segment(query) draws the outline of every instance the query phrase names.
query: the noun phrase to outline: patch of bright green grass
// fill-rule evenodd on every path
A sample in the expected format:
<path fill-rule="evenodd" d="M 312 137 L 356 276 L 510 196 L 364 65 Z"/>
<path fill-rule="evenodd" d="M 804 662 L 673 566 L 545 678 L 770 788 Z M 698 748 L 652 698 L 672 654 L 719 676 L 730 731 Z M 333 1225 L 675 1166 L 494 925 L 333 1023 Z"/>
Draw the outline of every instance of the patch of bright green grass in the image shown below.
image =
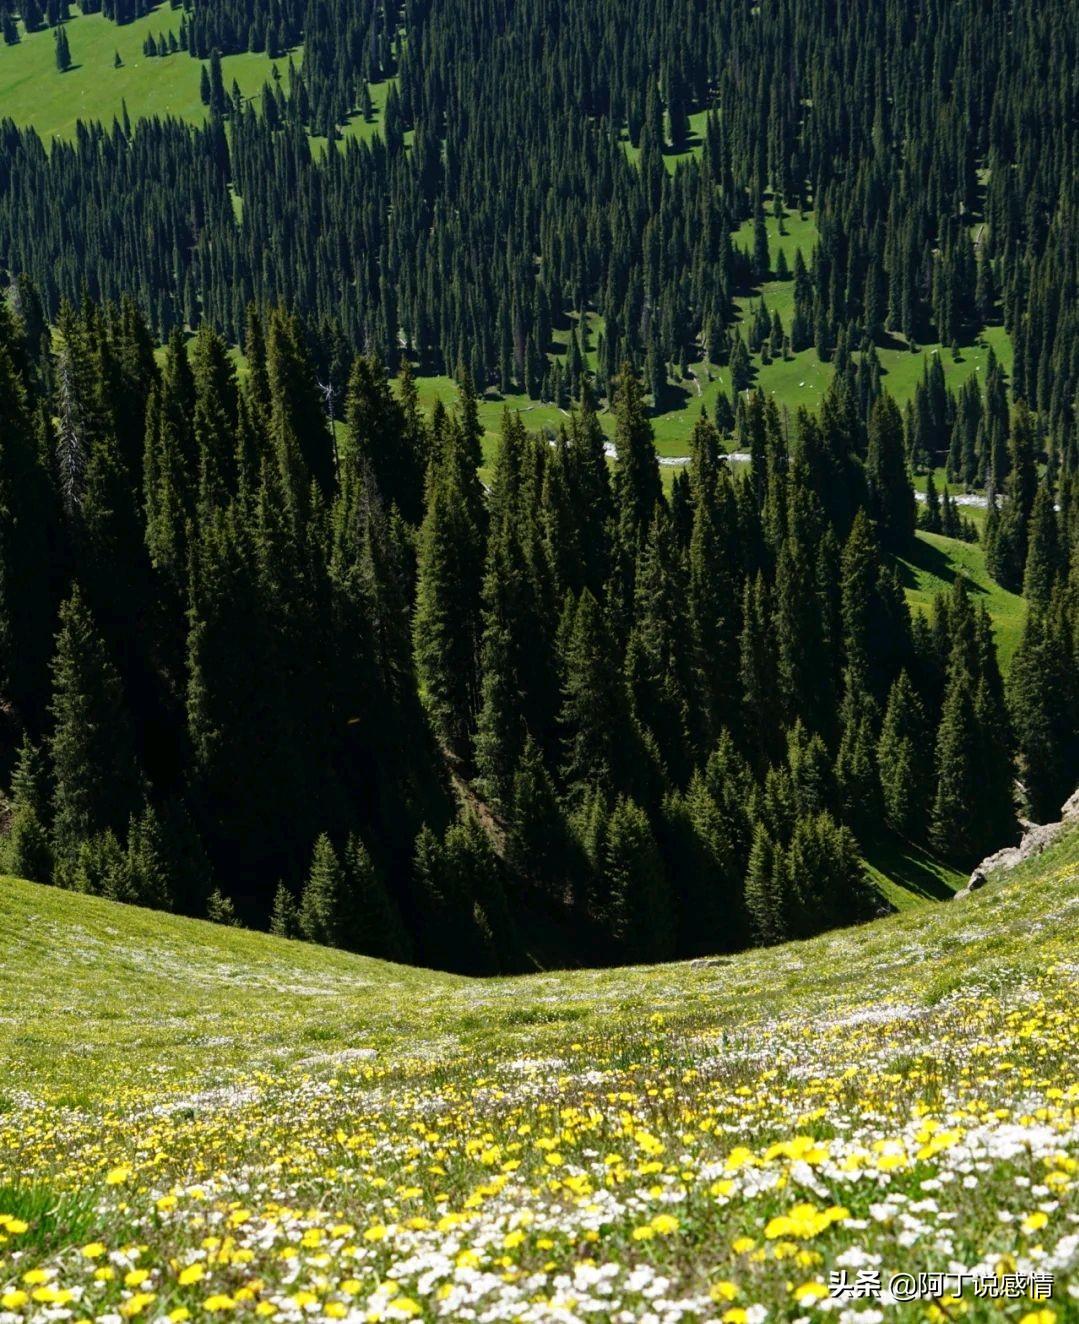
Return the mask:
<path fill-rule="evenodd" d="M 966 881 L 966 876 L 913 843 L 908 842 L 889 832 L 882 831 L 863 843 L 866 868 L 872 884 L 899 912 L 932 901 L 948 900 Z"/>
<path fill-rule="evenodd" d="M 764 200 L 766 232 L 768 239 L 770 261 L 774 271 L 780 251 L 784 253 L 792 274 L 796 251 L 800 249 L 807 268 L 818 240 L 818 232 L 812 211 L 802 213 L 786 210 L 782 219 L 773 216 L 771 195 L 766 195 Z M 734 245 L 752 254 L 754 239 L 754 221 L 751 217 L 740 226 L 733 236 Z"/>
<path fill-rule="evenodd" d="M 501 433 L 504 411 L 519 412 L 527 428 L 533 431 L 548 429 L 555 431 L 568 421 L 569 413 L 552 404 L 534 401 L 524 394 L 509 394 L 502 396 L 489 391 L 479 401 L 478 410 L 480 422 L 485 432 L 497 438 Z M 457 405 L 459 394 L 456 382 L 448 375 L 421 377 L 417 379 L 420 407 L 428 413 L 438 400 L 451 412 Z"/>
<path fill-rule="evenodd" d="M 674 174 L 680 162 L 686 161 L 700 155 L 703 148 L 708 109 L 693 113 L 689 117 L 690 133 L 685 147 L 677 150 L 668 146 L 664 146 L 663 157 L 665 166 L 669 174 Z M 627 157 L 633 164 L 639 160 L 640 150 L 629 141 L 628 134 L 623 131 L 622 140 Z"/>
<path fill-rule="evenodd" d="M 938 344 L 921 346 L 914 352 L 902 341 L 894 338 L 877 349 L 883 387 L 903 406 L 913 395 L 924 374 L 930 357 L 940 355 L 947 387 L 955 392 L 972 374 L 984 378 L 990 347 L 1009 372 L 1012 356 L 1010 339 L 1004 327 L 984 328 L 975 344 L 961 348 L 959 360 L 954 359 L 951 350 Z M 820 360 L 815 348 L 811 347 L 785 359 L 774 359 L 770 365 L 762 365 L 758 355 L 752 359 L 755 375 L 753 384 L 775 398 L 778 404 L 793 411 L 799 407 L 817 408 L 834 375 L 834 364 Z M 779 309 L 785 329 L 789 329 L 793 303 L 793 282 L 787 282 L 787 291 L 781 290 L 782 283 L 771 282 L 763 287 L 762 292 L 767 309 Z M 744 323 L 754 311 L 760 295 L 735 298 Z"/>
<path fill-rule="evenodd" d="M 124 101 L 132 121 L 151 116 L 173 116 L 198 124 L 207 116 L 200 98 L 201 63 L 182 51 L 166 57 L 148 57 L 143 54 L 144 39 L 178 30 L 179 14 L 166 5 L 131 23 L 119 26 L 100 14 L 81 15 L 76 9 L 67 29 L 74 67 L 62 75 L 56 68 L 53 30 L 45 29 L 28 35 L 20 26 L 21 41 L 13 46 L 0 45 L 0 118 L 9 117 L 22 127 L 34 127 L 46 143 L 54 137 L 73 138 L 77 121 L 109 123 L 122 117 Z M 222 58 L 222 71 L 226 90 L 235 80 L 244 96 L 258 96 L 275 63 L 263 54 L 245 53 Z M 288 58 L 277 62 L 284 77 Z M 121 56 L 121 67 L 113 67 L 116 53 Z"/>
<path fill-rule="evenodd" d="M 920 531 L 910 555 L 899 560 L 900 574 L 908 602 L 915 610 L 929 612 L 935 595 L 950 588 L 959 574 L 965 575 L 975 605 L 985 605 L 992 621 L 1001 667 L 1006 672 L 1020 640 L 1025 620 L 1026 606 L 1023 598 L 999 586 L 987 573 L 983 547 Z"/>
<path fill-rule="evenodd" d="M 27 1223 L 28 1231 L 22 1237 L 20 1251 L 39 1255 L 46 1254 L 65 1245 L 75 1244 L 86 1239 L 94 1221 L 96 1200 L 90 1191 L 58 1193 L 45 1183 L 13 1182 L 0 1185 L 0 1210 Z"/>
<path fill-rule="evenodd" d="M 311 1030 L 328 1027 L 335 1038 L 348 1036 L 362 1001 L 369 996 L 389 1019 L 417 993 L 452 988 L 456 977 L 412 969 L 240 929 L 191 920 L 45 887 L 2 880 L 0 886 L 0 987 L 19 988 L 19 1006 L 49 1008 L 48 1015 L 0 1019 L 0 1078 L 27 1085 L 29 1061 L 49 1062 L 50 1083 L 68 1099 L 99 1091 L 115 1060 L 141 1064 L 160 1060 L 179 1072 L 205 1055 L 207 1035 L 215 1038 L 214 1053 L 224 1073 L 243 1064 L 247 1051 L 241 1028 L 262 1018 L 262 1010 L 274 1004 L 282 1016 L 276 1025 L 265 1025 L 264 1050 L 287 1044 L 297 1053 Z M 56 960 L 64 965 L 63 989 L 49 995 L 46 970 Z M 104 995 L 105 989 L 124 990 L 121 996 Z"/>
<path fill-rule="evenodd" d="M 343 150 L 349 141 L 369 141 L 377 135 L 382 136 L 386 101 L 391 87 L 397 79 L 390 79 L 381 83 L 369 85 L 372 108 L 371 119 L 366 119 L 356 111 L 350 115 L 346 123 L 339 129 L 338 147 Z M 325 151 L 327 141 L 325 136 L 311 136 L 312 151 L 319 158 Z M 405 137 L 406 144 L 411 140 L 411 131 L 407 131 Z"/>

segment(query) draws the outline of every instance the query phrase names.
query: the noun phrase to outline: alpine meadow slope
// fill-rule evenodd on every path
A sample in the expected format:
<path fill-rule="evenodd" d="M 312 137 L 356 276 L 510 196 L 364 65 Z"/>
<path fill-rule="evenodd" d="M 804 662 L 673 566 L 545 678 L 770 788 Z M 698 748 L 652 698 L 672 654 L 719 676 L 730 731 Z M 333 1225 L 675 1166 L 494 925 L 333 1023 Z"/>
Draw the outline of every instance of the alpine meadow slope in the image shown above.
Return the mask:
<path fill-rule="evenodd" d="M 63 1318 L 486 1319 L 541 1321 L 826 1319 L 830 1272 L 968 1271 L 1002 1286 L 1005 1274 L 1053 1274 L 1051 1302 L 976 1295 L 885 1305 L 889 1319 L 1044 1320 L 1070 1318 L 1077 1289 L 1075 952 L 1079 931 L 1079 833 L 1073 830 L 1045 853 L 971 897 L 783 947 L 679 965 L 479 980 L 435 974 L 7 879 L 0 883 L 0 999 L 36 1008 L 35 1018 L 0 1020 L 0 1318 L 7 1324 Z"/>

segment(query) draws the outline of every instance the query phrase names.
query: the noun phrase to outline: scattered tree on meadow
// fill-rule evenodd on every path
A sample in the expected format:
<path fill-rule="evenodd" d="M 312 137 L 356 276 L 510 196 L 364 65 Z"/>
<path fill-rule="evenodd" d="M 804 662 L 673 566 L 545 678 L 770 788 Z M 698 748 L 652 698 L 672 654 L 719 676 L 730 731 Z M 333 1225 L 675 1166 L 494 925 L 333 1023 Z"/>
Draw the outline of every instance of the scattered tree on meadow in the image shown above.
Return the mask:
<path fill-rule="evenodd" d="M 55 47 L 55 60 L 57 69 L 62 73 L 66 72 L 72 67 L 72 57 L 66 27 L 62 25 L 56 27 L 54 31 Z"/>

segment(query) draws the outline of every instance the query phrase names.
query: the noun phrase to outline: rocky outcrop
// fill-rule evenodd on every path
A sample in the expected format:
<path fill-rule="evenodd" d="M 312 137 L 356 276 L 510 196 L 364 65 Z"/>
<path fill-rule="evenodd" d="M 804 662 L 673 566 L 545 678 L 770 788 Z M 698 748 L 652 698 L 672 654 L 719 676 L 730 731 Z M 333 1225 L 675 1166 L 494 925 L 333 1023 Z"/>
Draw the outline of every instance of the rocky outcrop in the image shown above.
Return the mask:
<path fill-rule="evenodd" d="M 1071 823 L 1079 823 L 1079 789 L 1062 805 L 1061 820 L 1047 824 L 1024 823 L 1024 833 L 1019 844 L 999 851 L 983 860 L 972 873 L 967 886 L 956 893 L 954 899 L 962 898 L 986 885 L 990 874 L 1010 870 L 1026 860 L 1041 854 L 1052 844 L 1063 829 Z"/>

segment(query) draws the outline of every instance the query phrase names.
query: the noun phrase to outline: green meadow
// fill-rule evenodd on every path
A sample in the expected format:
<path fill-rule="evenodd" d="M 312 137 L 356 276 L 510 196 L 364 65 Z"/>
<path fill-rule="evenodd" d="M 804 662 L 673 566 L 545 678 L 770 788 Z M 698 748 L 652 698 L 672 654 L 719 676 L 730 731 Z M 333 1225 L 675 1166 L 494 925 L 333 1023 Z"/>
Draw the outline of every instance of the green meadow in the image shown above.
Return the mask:
<path fill-rule="evenodd" d="M 63 74 L 56 68 L 53 30 L 45 29 L 28 35 L 20 26 L 21 41 L 15 46 L 0 46 L 0 118 L 9 118 L 22 127 L 34 126 L 44 140 L 73 137 L 78 121 L 110 123 L 122 117 L 125 101 L 130 119 L 169 115 L 195 123 L 203 122 L 207 111 L 200 98 L 201 63 L 182 51 L 165 57 L 147 57 L 142 50 L 146 38 L 178 30 L 179 14 L 166 5 L 127 25 L 118 25 L 99 14 L 82 15 L 75 9 L 67 30 L 74 66 Z M 221 60 L 226 90 L 235 81 L 245 97 L 256 96 L 272 73 L 273 62 L 264 55 L 245 53 Z M 283 77 L 287 69 L 287 58 L 276 62 Z M 117 53 L 122 63 L 114 68 Z"/>
<path fill-rule="evenodd" d="M 5 1321 L 270 1319 L 459 1320 L 477 1313 L 536 1324 L 557 1320 L 824 1320 L 831 1272 L 866 1263 L 917 1273 L 974 1265 L 982 1278 L 1053 1264 L 1053 1299 L 1000 1302 L 942 1296 L 890 1307 L 888 1321 L 1063 1324 L 1074 1283 L 1076 1050 L 1074 992 L 1079 836 L 1077 832 L 975 895 L 786 945 L 678 964 L 467 980 L 0 878 L 0 1006 L 20 1013 L 0 1015 L 0 1305 Z M 680 1313 L 656 1315 L 655 1302 L 675 1299 Z M 884 1319 L 848 1309 L 841 1319 Z"/>
<path fill-rule="evenodd" d="M 1003 588 L 990 577 L 986 569 L 983 549 L 980 544 L 970 544 L 939 535 L 919 531 L 910 555 L 899 560 L 900 574 L 908 602 L 914 610 L 929 611 L 934 596 L 950 587 L 960 575 L 965 579 L 976 606 L 984 605 L 992 621 L 1002 669 L 1006 672 L 1021 638 L 1026 611 L 1025 599 Z"/>

